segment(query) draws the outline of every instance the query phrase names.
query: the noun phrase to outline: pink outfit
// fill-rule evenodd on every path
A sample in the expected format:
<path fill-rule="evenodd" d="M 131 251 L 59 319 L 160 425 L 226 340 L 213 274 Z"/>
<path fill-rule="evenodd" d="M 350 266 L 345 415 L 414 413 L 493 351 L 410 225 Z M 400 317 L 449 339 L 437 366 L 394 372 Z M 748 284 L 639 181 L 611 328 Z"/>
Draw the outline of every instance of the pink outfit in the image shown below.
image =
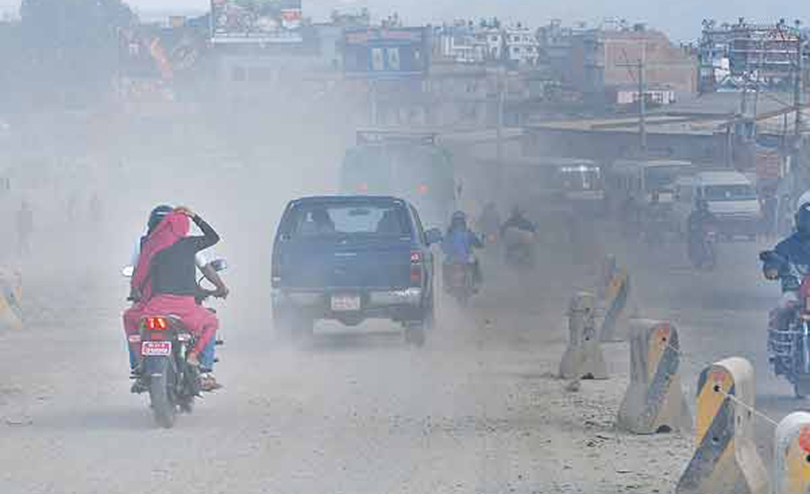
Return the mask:
<path fill-rule="evenodd" d="M 186 236 L 190 228 L 188 216 L 178 213 L 172 213 L 163 220 L 150 235 L 142 247 L 139 259 L 130 285 L 140 289 L 143 299 L 124 312 L 123 318 L 125 331 L 127 336 L 138 333 L 140 321 L 145 317 L 174 315 L 179 317 L 185 325 L 198 339 L 194 351 L 198 354 L 215 335 L 218 328 L 218 321 L 215 315 L 206 309 L 196 304 L 193 297 L 163 294 L 152 297 L 149 279 L 151 263 L 154 256 Z M 140 356 L 140 344 L 130 344 L 133 351 Z"/>

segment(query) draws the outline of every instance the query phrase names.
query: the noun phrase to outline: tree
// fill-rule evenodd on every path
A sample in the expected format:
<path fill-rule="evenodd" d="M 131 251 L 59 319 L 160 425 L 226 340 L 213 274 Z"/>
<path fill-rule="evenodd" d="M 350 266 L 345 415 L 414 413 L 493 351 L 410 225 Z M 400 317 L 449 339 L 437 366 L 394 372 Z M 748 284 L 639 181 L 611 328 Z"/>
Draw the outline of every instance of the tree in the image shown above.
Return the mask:
<path fill-rule="evenodd" d="M 37 78 L 34 87 L 47 94 L 61 94 L 63 99 L 69 92 L 83 99 L 109 87 L 117 67 L 118 35 L 120 29 L 130 26 L 136 19 L 129 7 L 120 0 L 23 0 L 20 10 L 22 34 L 29 62 Z"/>

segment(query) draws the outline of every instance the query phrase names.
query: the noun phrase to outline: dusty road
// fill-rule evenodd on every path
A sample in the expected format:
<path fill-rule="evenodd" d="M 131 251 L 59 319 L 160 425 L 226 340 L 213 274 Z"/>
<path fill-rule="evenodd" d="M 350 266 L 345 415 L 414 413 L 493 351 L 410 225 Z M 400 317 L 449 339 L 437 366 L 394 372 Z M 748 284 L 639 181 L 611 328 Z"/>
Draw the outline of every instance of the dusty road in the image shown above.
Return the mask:
<path fill-rule="evenodd" d="M 690 437 L 675 435 L 635 437 L 613 428 L 614 415 L 627 383 L 627 348 L 623 343 L 605 346 L 611 373 L 610 381 L 584 382 L 580 392 L 566 392 L 564 383 L 554 378 L 567 336 L 563 317 L 572 290 L 589 286 L 594 274 L 549 256 L 545 265 L 531 274 L 489 273 L 488 288 L 467 315 L 443 300 L 438 327 L 424 350 L 408 348 L 387 326 L 373 324 L 367 334 L 344 336 L 331 326 L 322 326 L 314 348 L 297 351 L 275 341 L 262 315 L 240 316 L 239 291 L 221 309 L 226 346 L 217 374 L 227 387 L 200 403 L 192 416 L 182 416 L 173 430 L 155 429 L 144 397 L 129 395 L 125 353 L 118 319 L 125 291 L 124 283 L 115 277 L 93 276 L 83 291 L 57 291 L 47 273 L 31 281 L 31 324 L 24 333 L 0 333 L 0 466 L 0 492 L 9 494 L 126 493 L 132 492 L 313 494 L 320 493 L 563 493 L 670 492 L 690 454 Z M 797 407 L 786 385 L 768 377 L 761 322 L 777 290 L 758 281 L 754 244 L 723 245 L 721 270 L 698 275 L 688 269 L 678 249 L 656 252 L 610 246 L 631 261 L 638 304 L 644 315 L 671 317 L 681 328 L 683 347 L 692 360 L 685 362 L 683 380 L 690 400 L 701 365 L 732 354 L 750 357 L 756 364 L 760 405 L 777 419 Z M 762 450 L 766 453 L 773 432 L 759 427 Z"/>

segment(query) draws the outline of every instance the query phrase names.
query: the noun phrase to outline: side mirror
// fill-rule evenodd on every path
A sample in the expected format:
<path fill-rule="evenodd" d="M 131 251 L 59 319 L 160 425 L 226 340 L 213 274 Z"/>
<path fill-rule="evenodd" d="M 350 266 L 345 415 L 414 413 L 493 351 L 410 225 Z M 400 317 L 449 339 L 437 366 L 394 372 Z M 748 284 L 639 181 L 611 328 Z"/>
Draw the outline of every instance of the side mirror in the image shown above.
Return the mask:
<path fill-rule="evenodd" d="M 439 243 L 442 241 L 442 233 L 440 229 L 436 228 L 432 228 L 425 232 L 426 234 L 426 240 L 428 245 L 431 245 Z"/>
<path fill-rule="evenodd" d="M 134 272 L 134 266 L 127 266 L 122 269 L 122 276 L 127 277 L 125 278 L 130 278 L 133 276 Z"/>
<path fill-rule="evenodd" d="M 217 259 L 209 263 L 209 265 L 214 271 L 218 272 L 225 271 L 228 267 L 227 261 L 224 259 Z"/>

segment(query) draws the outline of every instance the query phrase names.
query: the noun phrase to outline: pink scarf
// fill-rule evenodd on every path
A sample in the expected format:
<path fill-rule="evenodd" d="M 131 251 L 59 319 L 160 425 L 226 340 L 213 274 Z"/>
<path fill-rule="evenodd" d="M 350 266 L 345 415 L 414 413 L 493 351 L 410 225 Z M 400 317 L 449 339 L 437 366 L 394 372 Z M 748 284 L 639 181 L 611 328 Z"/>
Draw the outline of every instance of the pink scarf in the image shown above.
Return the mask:
<path fill-rule="evenodd" d="M 172 213 L 163 220 L 149 236 L 142 246 L 138 262 L 131 281 L 131 286 L 141 291 L 143 302 L 151 299 L 151 285 L 150 280 L 151 264 L 154 256 L 165 249 L 170 247 L 187 235 L 190 227 L 189 217 L 180 213 Z"/>

